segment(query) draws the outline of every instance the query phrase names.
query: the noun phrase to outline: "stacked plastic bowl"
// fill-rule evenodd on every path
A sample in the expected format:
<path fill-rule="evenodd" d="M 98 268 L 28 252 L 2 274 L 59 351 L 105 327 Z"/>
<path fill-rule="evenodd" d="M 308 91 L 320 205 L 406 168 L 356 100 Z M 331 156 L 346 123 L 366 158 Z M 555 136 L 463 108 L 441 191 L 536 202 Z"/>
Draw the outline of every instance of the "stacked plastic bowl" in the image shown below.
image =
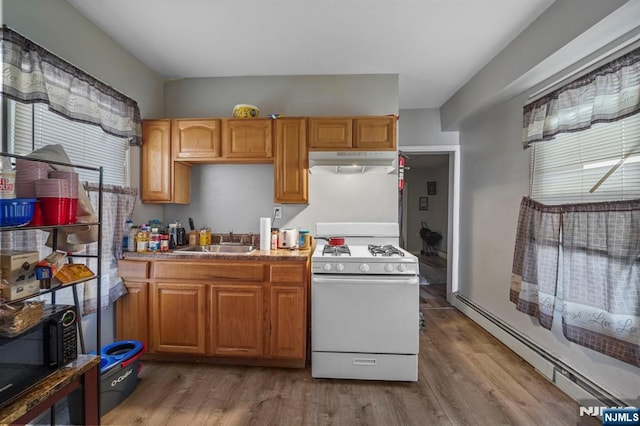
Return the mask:
<path fill-rule="evenodd" d="M 35 198 L 35 191 L 34 182 L 41 179 L 45 179 L 48 177 L 49 165 L 38 161 L 32 161 L 21 159 L 16 159 L 16 196 L 20 198 Z"/>

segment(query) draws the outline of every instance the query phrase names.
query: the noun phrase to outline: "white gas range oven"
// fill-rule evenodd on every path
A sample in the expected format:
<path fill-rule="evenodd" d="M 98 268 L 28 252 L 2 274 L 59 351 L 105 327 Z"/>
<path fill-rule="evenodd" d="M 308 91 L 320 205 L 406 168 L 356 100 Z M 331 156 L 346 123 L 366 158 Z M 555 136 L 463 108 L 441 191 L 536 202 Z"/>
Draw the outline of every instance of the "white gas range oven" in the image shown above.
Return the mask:
<path fill-rule="evenodd" d="M 399 237 L 399 227 L 397 223 L 318 223 L 316 235 L 318 244 L 312 256 L 311 315 L 312 376 L 316 378 L 364 379 L 377 380 L 417 381 L 418 374 L 419 322 L 419 294 L 418 259 L 410 253 L 398 247 Z M 324 238 L 340 241 L 332 237 L 344 237 L 345 245 L 322 244 Z"/>

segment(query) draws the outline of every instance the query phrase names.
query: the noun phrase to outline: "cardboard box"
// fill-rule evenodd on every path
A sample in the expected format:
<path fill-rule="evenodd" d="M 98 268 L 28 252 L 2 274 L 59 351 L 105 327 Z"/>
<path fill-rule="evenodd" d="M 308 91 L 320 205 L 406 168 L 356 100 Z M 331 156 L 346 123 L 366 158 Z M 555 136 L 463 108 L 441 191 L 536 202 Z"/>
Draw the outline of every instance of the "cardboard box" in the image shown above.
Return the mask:
<path fill-rule="evenodd" d="M 62 285 L 66 285 L 75 283 L 80 281 L 84 281 L 94 277 L 95 275 L 86 265 L 82 264 L 65 264 L 55 276 L 54 281 L 59 281 Z"/>
<path fill-rule="evenodd" d="M 0 256 L 0 269 L 4 280 L 10 285 L 25 285 L 36 280 L 35 271 L 35 267 L 39 260 L 39 255 L 37 251 L 3 250 Z"/>
<path fill-rule="evenodd" d="M 35 280 L 29 281 L 18 284 L 4 285 L 0 285 L 0 293 L 3 300 L 7 301 L 11 301 L 22 298 L 31 296 L 40 292 L 40 285 L 39 281 Z"/>
<path fill-rule="evenodd" d="M 35 270 L 37 280 L 42 280 L 49 279 L 55 276 L 66 263 L 67 254 L 63 251 L 57 251 L 50 254 L 44 259 L 38 262 Z"/>

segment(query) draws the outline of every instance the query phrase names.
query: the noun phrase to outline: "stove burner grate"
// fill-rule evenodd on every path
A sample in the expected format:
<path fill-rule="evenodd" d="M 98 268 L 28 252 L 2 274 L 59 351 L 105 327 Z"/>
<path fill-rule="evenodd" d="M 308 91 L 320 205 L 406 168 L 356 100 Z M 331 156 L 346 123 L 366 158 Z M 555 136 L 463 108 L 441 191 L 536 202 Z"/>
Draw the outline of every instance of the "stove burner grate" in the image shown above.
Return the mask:
<path fill-rule="evenodd" d="M 404 252 L 392 245 L 379 245 L 369 244 L 368 247 L 369 252 L 374 256 L 393 256 L 395 255 L 404 256 Z"/>
<path fill-rule="evenodd" d="M 343 256 L 341 255 L 351 256 L 350 250 L 349 249 L 347 245 L 343 245 L 335 246 L 325 245 L 323 249 L 322 255 L 325 256 L 325 255 L 330 256 Z"/>

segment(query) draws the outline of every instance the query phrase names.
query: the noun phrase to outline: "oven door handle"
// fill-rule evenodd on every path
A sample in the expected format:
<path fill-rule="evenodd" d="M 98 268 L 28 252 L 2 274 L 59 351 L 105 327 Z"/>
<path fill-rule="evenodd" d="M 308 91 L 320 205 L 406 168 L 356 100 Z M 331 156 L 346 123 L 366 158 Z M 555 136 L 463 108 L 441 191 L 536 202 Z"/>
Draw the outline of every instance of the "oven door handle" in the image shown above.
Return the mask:
<path fill-rule="evenodd" d="M 419 277 L 415 275 L 407 276 L 367 276 L 357 275 L 359 276 L 349 275 L 330 276 L 322 275 L 324 276 L 313 275 L 312 280 L 312 284 L 317 285 L 413 285 L 418 286 L 419 282 Z"/>

